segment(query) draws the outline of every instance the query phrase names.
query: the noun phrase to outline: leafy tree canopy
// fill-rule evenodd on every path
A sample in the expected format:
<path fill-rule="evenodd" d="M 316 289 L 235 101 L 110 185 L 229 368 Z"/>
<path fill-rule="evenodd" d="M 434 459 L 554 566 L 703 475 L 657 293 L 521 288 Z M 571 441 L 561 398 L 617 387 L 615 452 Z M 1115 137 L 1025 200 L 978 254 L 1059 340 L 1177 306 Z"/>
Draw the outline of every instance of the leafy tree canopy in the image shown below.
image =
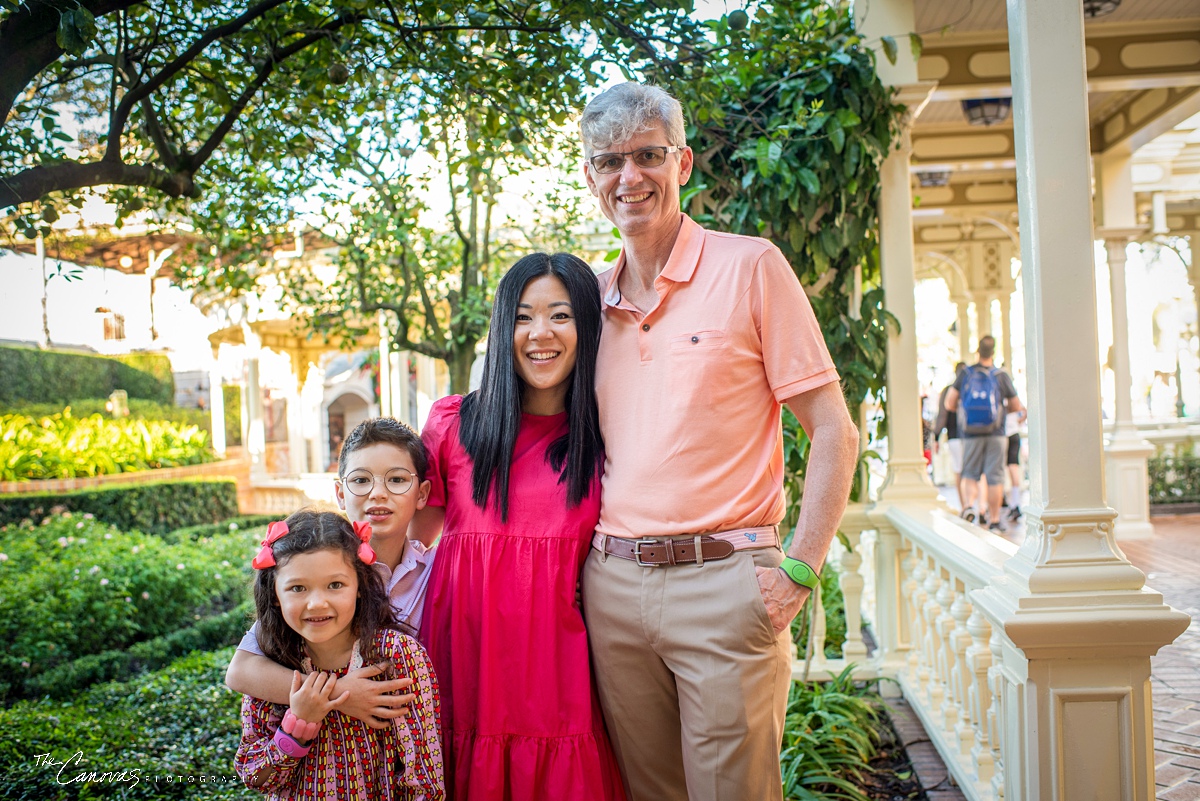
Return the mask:
<path fill-rule="evenodd" d="M 673 32 L 689 25 L 684 0 L 647 6 L 635 0 L 570 0 L 558 3 L 454 0 L 301 2 L 297 0 L 182 2 L 175 0 L 0 0 L 0 209 L 15 206 L 14 227 L 28 235 L 57 218 L 61 204 L 82 205 L 81 191 L 98 187 L 126 213 L 148 205 L 194 212 L 196 204 L 216 203 L 201 213 L 234 218 L 241 227 L 267 229 L 289 214 L 288 201 L 328 177 L 315 142 L 325 129 L 364 115 L 371 103 L 356 90 L 382 76 L 409 82 L 431 99 L 447 88 L 490 108 L 484 123 L 516 139 L 528 132 L 533 109 L 561 120 L 593 74 L 597 43 L 603 41 L 610 56 L 629 55 L 633 40 L 670 42 Z M 515 86 L 537 87 L 526 96 L 502 93 Z"/>

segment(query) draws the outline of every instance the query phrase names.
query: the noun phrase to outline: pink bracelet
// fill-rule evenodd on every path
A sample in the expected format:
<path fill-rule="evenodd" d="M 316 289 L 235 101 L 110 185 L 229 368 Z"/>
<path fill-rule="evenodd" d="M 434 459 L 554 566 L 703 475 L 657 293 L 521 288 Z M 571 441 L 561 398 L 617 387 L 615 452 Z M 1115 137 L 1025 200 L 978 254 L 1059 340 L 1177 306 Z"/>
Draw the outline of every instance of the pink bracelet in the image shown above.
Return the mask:
<path fill-rule="evenodd" d="M 320 727 L 320 722 L 309 722 L 297 717 L 289 707 L 284 716 L 280 728 L 284 733 L 308 742 L 314 739 Z"/>
<path fill-rule="evenodd" d="M 284 754 L 297 759 L 302 758 L 309 753 L 311 746 L 304 746 L 299 743 L 289 734 L 285 732 L 281 729 L 277 729 L 272 739 Z"/>

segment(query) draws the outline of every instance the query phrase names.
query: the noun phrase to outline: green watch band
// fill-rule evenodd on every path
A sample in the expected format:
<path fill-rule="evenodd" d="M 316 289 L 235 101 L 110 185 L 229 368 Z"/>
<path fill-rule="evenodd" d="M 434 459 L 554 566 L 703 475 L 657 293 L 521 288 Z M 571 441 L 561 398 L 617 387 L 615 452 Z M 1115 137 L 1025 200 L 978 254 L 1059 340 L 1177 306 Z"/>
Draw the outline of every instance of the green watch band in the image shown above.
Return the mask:
<path fill-rule="evenodd" d="M 816 589 L 820 582 L 820 577 L 813 568 L 806 563 L 789 557 L 785 557 L 779 567 L 788 575 L 791 580 L 800 585 L 812 589 Z"/>

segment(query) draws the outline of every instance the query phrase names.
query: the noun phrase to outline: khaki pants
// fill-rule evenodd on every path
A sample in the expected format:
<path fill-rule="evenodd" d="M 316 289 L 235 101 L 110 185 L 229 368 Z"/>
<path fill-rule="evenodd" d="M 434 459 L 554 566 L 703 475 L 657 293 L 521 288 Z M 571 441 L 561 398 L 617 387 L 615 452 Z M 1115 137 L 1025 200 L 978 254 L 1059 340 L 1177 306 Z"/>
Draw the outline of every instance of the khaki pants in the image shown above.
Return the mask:
<path fill-rule="evenodd" d="M 602 708 L 630 801 L 782 801 L 779 755 L 791 673 L 792 645 L 788 631 L 775 635 L 758 589 L 755 566 L 776 567 L 783 557 L 780 548 L 741 550 L 725 560 L 665 567 L 647 567 L 591 549 L 582 574 L 582 599 Z"/>

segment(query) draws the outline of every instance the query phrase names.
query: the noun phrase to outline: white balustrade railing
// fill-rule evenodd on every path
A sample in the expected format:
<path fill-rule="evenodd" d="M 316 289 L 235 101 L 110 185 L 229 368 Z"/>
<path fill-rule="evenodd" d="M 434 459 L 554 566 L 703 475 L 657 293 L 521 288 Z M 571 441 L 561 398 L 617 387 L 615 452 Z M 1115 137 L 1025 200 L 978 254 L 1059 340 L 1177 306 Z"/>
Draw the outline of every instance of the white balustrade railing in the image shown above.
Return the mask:
<path fill-rule="evenodd" d="M 813 658 L 807 666 L 807 678 L 822 679 L 836 674 L 852 663 L 856 679 L 887 678 L 896 680 L 964 794 L 973 801 L 1004 798 L 1002 727 L 1006 682 L 998 666 L 1006 638 L 971 601 L 971 595 L 998 574 L 1017 546 L 938 509 L 894 507 L 876 514 L 859 505 L 852 505 L 844 515 L 841 531 L 849 548 L 839 542 L 831 552 L 827 567 L 838 571 L 845 604 L 847 632 L 840 659 L 826 658 L 824 608 L 818 604 L 813 630 Z M 864 618 L 874 642 L 871 650 L 861 634 Z M 804 679 L 806 666 L 798 660 L 793 676 Z"/>

